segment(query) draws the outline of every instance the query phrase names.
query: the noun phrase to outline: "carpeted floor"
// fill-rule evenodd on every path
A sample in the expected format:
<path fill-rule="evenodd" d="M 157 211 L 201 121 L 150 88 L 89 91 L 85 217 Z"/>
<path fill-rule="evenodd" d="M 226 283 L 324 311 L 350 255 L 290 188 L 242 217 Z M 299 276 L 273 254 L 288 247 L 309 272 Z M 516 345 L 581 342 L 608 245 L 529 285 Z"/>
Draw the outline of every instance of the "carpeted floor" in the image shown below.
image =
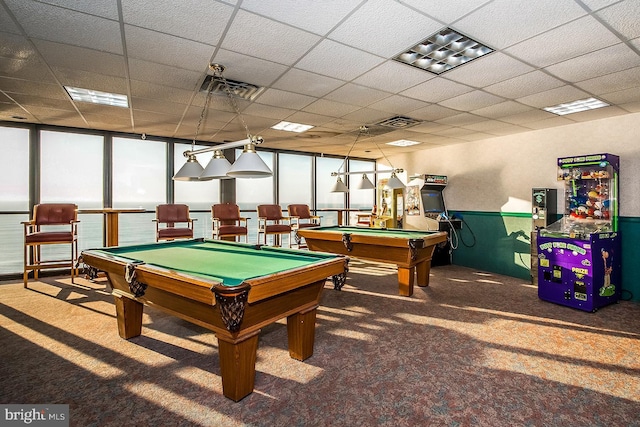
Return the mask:
<path fill-rule="evenodd" d="M 0 403 L 69 403 L 72 426 L 572 426 L 640 426 L 640 303 L 622 302 L 588 313 L 538 300 L 536 287 L 521 280 L 454 266 L 433 267 L 430 288 L 417 288 L 412 298 L 398 296 L 395 266 L 352 260 L 346 286 L 339 293 L 327 282 L 318 314 L 314 355 L 302 363 L 289 357 L 285 320 L 261 330 L 254 392 L 237 404 L 222 396 L 216 338 L 210 331 L 146 307 L 142 336 L 126 341 L 118 337 L 113 303 L 103 281 L 94 283 L 80 279 L 72 286 L 68 277 L 53 277 L 30 283 L 28 291 L 17 281 L 0 284 Z"/>

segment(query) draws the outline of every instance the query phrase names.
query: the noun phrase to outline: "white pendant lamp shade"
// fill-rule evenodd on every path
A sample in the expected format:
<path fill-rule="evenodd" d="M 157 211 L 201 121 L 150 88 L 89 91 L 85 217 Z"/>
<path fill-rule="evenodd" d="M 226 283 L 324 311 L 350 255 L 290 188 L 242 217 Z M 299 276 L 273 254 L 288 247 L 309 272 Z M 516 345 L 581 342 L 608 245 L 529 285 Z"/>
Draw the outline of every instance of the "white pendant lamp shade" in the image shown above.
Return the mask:
<path fill-rule="evenodd" d="M 374 189 L 375 185 L 371 182 L 366 174 L 362 174 L 362 179 L 359 184 L 357 188 L 360 189 Z"/>
<path fill-rule="evenodd" d="M 338 177 L 336 182 L 333 188 L 332 188 L 331 192 L 341 192 L 345 193 L 349 192 L 349 190 L 342 180 L 341 177 Z"/>
<path fill-rule="evenodd" d="M 260 178 L 269 177 L 274 174 L 260 157 L 251 144 L 244 147 L 242 154 L 237 159 L 226 174 L 230 177 L 237 178 Z"/>
<path fill-rule="evenodd" d="M 405 186 L 400 179 L 396 176 L 395 172 L 393 172 L 387 183 L 388 188 L 393 189 L 403 189 L 406 187 Z"/>
<path fill-rule="evenodd" d="M 231 178 L 227 174 L 231 167 L 231 163 L 224 157 L 221 151 L 217 150 L 214 153 L 212 158 L 200 176 L 200 180 L 225 179 Z"/>
<path fill-rule="evenodd" d="M 187 161 L 178 172 L 174 175 L 173 179 L 180 181 L 200 181 L 200 176 L 204 170 L 196 158 L 193 154 L 188 156 L 188 160 Z"/>

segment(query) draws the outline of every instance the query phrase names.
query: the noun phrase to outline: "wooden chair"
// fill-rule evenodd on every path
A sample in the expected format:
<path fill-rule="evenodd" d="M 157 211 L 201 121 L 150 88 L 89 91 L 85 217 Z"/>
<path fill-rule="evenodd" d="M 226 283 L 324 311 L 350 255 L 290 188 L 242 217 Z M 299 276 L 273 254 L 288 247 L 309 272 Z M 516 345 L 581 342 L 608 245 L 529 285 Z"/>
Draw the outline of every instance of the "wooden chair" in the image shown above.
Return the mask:
<path fill-rule="evenodd" d="M 280 239 L 283 234 L 291 234 L 292 229 L 290 224 L 285 223 L 286 221 L 290 221 L 290 218 L 282 215 L 282 208 L 278 205 L 273 204 L 271 205 L 261 205 L 257 206 L 258 224 L 258 243 L 260 243 L 260 236 L 264 235 L 264 244 L 267 245 L 267 235 L 274 235 L 274 246 L 280 246 Z M 291 239 L 289 239 L 289 247 L 291 247 Z"/>
<path fill-rule="evenodd" d="M 34 279 L 38 279 L 39 270 L 51 268 L 70 268 L 71 274 L 71 280 L 73 284 L 77 271 L 78 246 L 77 241 L 77 205 L 65 203 L 52 203 L 48 204 L 39 204 L 35 206 L 32 220 L 23 222 L 24 228 L 24 268 L 23 273 L 24 287 L 27 288 L 29 270 L 34 270 Z M 43 260 L 41 256 L 41 245 L 57 245 L 66 244 L 70 245 L 70 259 Z"/>
<path fill-rule="evenodd" d="M 156 206 L 156 218 L 153 220 L 156 225 L 156 241 L 165 240 L 171 240 L 183 238 L 193 238 L 193 223 L 195 219 L 190 219 L 189 208 L 186 204 L 164 204 Z M 176 224 L 181 224 L 177 228 Z"/>
<path fill-rule="evenodd" d="M 248 218 L 240 216 L 240 210 L 237 204 L 229 203 L 224 203 L 222 204 L 216 204 L 212 206 L 213 236 L 214 239 L 229 240 L 235 241 L 237 236 L 245 236 L 245 242 L 248 242 Z"/>
<path fill-rule="evenodd" d="M 309 206 L 305 204 L 290 204 L 287 209 L 290 220 L 291 226 L 296 244 L 300 249 L 302 239 L 297 232 L 300 229 L 320 226 L 321 218 L 320 216 L 312 215 Z"/>

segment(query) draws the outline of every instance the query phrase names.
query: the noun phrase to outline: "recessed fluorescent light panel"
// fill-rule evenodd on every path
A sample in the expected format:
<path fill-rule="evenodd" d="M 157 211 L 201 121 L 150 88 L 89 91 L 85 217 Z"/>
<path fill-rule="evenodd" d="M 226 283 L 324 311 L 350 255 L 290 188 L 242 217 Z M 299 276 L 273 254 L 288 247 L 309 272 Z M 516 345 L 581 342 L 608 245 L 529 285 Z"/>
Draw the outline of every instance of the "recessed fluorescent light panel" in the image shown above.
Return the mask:
<path fill-rule="evenodd" d="M 442 30 L 397 56 L 392 59 L 433 73 L 438 75 L 442 73 L 486 54 L 493 52 L 492 49 L 464 35 L 449 28 L 444 28 Z"/>
<path fill-rule="evenodd" d="M 595 98 L 589 98 L 587 99 L 579 100 L 568 103 L 542 108 L 546 111 L 559 115 L 565 115 L 609 106 L 610 105 Z"/>
<path fill-rule="evenodd" d="M 295 123 L 287 122 L 282 120 L 281 122 L 273 126 L 272 125 L 272 129 L 299 133 L 304 132 L 314 127 L 314 126 Z"/>
<path fill-rule="evenodd" d="M 65 89 L 74 101 L 84 102 L 121 107 L 128 107 L 128 100 L 126 95 L 108 93 L 99 91 L 80 88 L 65 86 Z"/>
<path fill-rule="evenodd" d="M 398 141 L 394 141 L 386 143 L 388 145 L 403 147 L 411 146 L 420 144 L 420 142 L 413 141 L 407 140 L 396 140 Z"/>

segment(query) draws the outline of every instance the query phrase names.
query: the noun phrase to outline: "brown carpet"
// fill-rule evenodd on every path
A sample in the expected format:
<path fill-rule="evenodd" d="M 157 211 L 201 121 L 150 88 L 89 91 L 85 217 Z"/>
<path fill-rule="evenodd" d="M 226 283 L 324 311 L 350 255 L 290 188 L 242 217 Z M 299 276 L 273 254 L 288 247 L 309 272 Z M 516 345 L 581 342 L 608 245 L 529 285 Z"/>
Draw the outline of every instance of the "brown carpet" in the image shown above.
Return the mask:
<path fill-rule="evenodd" d="M 19 281 L 0 284 L 0 403 L 69 403 L 72 426 L 473 426 L 640 426 L 640 304 L 625 301 L 588 313 L 538 300 L 536 288 L 521 280 L 448 265 L 432 269 L 431 287 L 416 289 L 413 298 L 399 297 L 394 266 L 352 260 L 346 287 L 338 293 L 327 283 L 318 315 L 314 356 L 301 363 L 289 357 L 285 321 L 264 328 L 260 336 L 254 393 L 237 403 L 222 397 L 216 338 L 211 332 L 145 306 L 143 335 L 129 341 L 118 338 L 112 300 L 103 282 L 92 283 L 81 278 L 72 286 L 68 277 L 54 277 L 31 282 L 27 291 Z"/>

